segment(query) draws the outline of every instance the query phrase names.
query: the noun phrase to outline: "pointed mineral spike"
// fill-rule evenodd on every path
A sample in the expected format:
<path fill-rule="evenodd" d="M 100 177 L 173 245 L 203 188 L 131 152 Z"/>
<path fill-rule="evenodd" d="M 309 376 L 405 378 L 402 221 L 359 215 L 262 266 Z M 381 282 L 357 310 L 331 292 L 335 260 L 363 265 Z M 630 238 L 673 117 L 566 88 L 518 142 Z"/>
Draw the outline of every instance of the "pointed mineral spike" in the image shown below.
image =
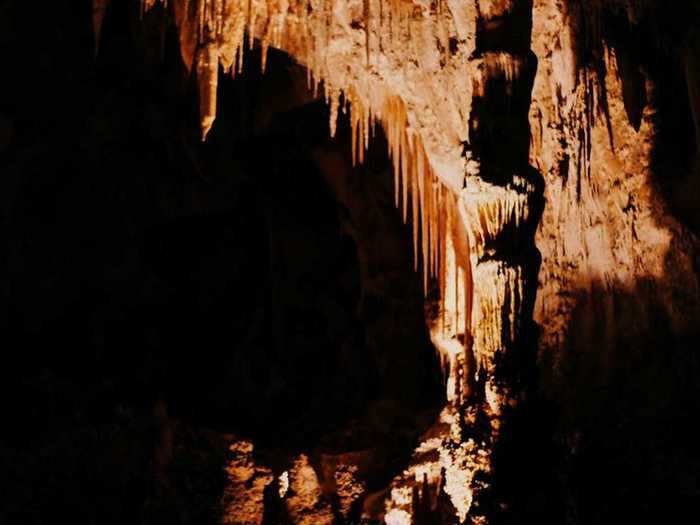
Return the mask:
<path fill-rule="evenodd" d="M 419 251 L 418 248 L 418 234 L 419 230 L 418 217 L 418 197 L 416 165 L 416 157 L 414 154 L 409 169 L 409 175 L 411 187 L 410 191 L 411 191 L 412 225 L 413 241 L 414 263 L 414 271 L 418 270 Z M 414 152 L 415 150 L 415 144 L 414 146 Z"/>
<path fill-rule="evenodd" d="M 99 48 L 100 38 L 104 17 L 110 0 L 92 0 L 92 10 L 93 26 L 95 50 L 95 55 L 97 55 Z"/>
<path fill-rule="evenodd" d="M 188 0 L 171 0 L 174 12 L 179 39 L 181 56 L 184 64 L 188 72 L 191 71 L 194 59 L 195 51 L 197 44 L 197 32 L 196 17 L 192 16 L 193 3 Z"/>
<path fill-rule="evenodd" d="M 356 164 L 357 137 L 357 123 L 356 116 L 357 110 L 351 106 L 350 113 L 351 135 L 351 146 L 352 166 L 354 167 Z"/>
<path fill-rule="evenodd" d="M 409 154 L 406 137 L 405 125 L 401 131 L 400 143 L 401 145 L 401 169 L 402 191 L 402 216 L 404 224 L 407 223 L 408 195 L 408 169 L 409 163 L 408 154 Z"/>
<path fill-rule="evenodd" d="M 329 124 L 330 136 L 331 138 L 335 137 L 337 126 L 338 111 L 340 100 L 340 94 L 334 91 L 330 95 L 330 107 Z"/>
<path fill-rule="evenodd" d="M 218 67 L 218 52 L 215 43 L 208 43 L 200 48 L 197 58 L 197 76 L 199 92 L 200 110 L 200 124 L 202 135 L 202 141 L 206 141 L 206 137 L 212 126 L 216 117 L 217 95 Z"/>

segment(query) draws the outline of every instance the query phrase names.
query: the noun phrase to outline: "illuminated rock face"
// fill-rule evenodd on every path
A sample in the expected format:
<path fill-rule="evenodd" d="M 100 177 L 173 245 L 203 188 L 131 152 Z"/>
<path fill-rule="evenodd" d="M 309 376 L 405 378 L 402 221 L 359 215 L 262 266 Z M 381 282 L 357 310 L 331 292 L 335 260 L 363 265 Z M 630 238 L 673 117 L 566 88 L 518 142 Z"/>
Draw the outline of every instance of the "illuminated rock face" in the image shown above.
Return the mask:
<path fill-rule="evenodd" d="M 640 293 L 639 302 L 659 302 L 672 320 L 675 334 L 687 331 L 689 320 L 697 318 L 697 283 L 692 257 L 694 240 L 673 216 L 669 208 L 673 198 L 664 199 L 654 178 L 673 178 L 673 173 L 655 173 L 655 150 L 660 139 L 660 94 L 654 93 L 657 80 L 648 73 L 637 78 L 627 76 L 625 55 L 629 50 L 621 46 L 614 48 L 598 44 L 595 63 L 583 68 L 576 43 L 586 31 L 586 12 L 575 3 L 565 10 L 554 1 L 540 0 L 534 4 L 534 49 L 537 55 L 549 57 L 541 66 L 535 84 L 530 115 L 532 134 L 530 161 L 545 175 L 547 201 L 537 241 L 543 260 L 535 317 L 542 326 L 541 351 L 556 356 L 568 335 L 578 295 L 589 297 L 597 290 L 627 290 L 634 294 Z M 600 313 L 588 318 L 595 324 L 600 319 L 606 326 L 602 344 L 613 347 L 616 330 L 614 316 Z M 638 120 L 631 116 L 627 92 L 636 81 L 642 91 Z M 657 287 L 649 296 L 637 287 L 644 281 L 654 281 Z M 614 308 L 611 295 L 606 294 L 605 304 L 596 304 L 602 310 Z M 640 326 L 650 321 L 646 316 L 638 321 Z M 624 16 L 636 17 L 632 7 Z M 687 305 L 682 311 L 677 310 L 680 303 Z"/>
<path fill-rule="evenodd" d="M 253 457 L 254 444 L 242 440 L 233 442 L 230 447 L 231 458 L 226 466 L 227 482 L 222 500 L 222 523 L 229 525 L 260 525 L 264 514 L 264 489 L 273 482 L 273 476 L 269 470 L 255 465 Z"/>
<path fill-rule="evenodd" d="M 468 142 L 465 147 L 465 158 L 468 162 L 461 189 L 449 197 L 451 204 L 445 211 L 449 241 L 442 257 L 446 262 L 441 291 L 442 307 L 433 327 L 433 342 L 446 356 L 450 403 L 442 414 L 442 422 L 450 429 L 420 447 L 434 447 L 440 454 L 430 467 L 419 460 L 397 482 L 397 494 L 405 486 L 424 485 L 421 498 L 426 499 L 427 485 L 447 494 L 459 522 L 488 523 L 490 513 L 481 495 L 490 487 L 491 457 L 496 446 L 503 419 L 518 403 L 517 379 L 525 346 L 530 340 L 525 333 L 530 324 L 539 256 L 534 244 L 534 234 L 541 210 L 542 186 L 539 174 L 528 164 L 530 94 L 536 68 L 536 60 L 529 48 L 531 19 L 525 2 L 502 3 L 480 2 L 476 18 L 476 47 L 470 58 L 472 94 Z M 400 497 L 393 496 L 387 512 L 410 511 Z M 437 509 L 440 503 L 428 500 L 428 508 Z"/>
<path fill-rule="evenodd" d="M 243 47 L 260 41 L 264 70 L 268 47 L 280 48 L 308 69 L 310 90 L 322 88 L 330 109 L 330 134 L 334 135 L 338 111 L 351 112 L 353 162 L 362 162 L 375 125 L 383 126 L 394 167 L 395 199 L 405 221 L 413 225 L 415 266 L 422 271 L 425 291 L 437 287 L 439 297 L 427 319 L 433 342 L 443 361 L 448 401 L 438 422 L 416 449 L 408 469 L 397 474 L 384 501 L 384 521 L 389 524 L 419 523 L 424 512 L 463 522 L 486 523 L 490 517 L 489 506 L 480 500 L 489 490 L 493 454 L 509 413 L 516 410 L 524 387 L 522 372 L 534 363 L 533 316 L 542 328 L 539 351 L 546 359 L 559 360 L 566 338 L 588 335 L 570 329 L 579 296 L 592 297 L 594 289 L 633 289 L 639 280 L 652 279 L 660 285 L 649 293 L 666 309 L 679 335 L 698 317 L 698 286 L 691 256 L 695 240 L 669 214 L 650 179 L 655 129 L 651 94 L 635 116 L 634 99 L 621 80 L 624 60 L 604 42 L 595 52 L 596 65 L 584 62 L 578 50 L 596 19 L 578 3 L 553 0 L 406 1 L 258 0 L 169 0 L 178 29 L 182 60 L 198 79 L 202 135 L 205 139 L 216 118 L 218 66 L 233 74 L 243 73 Z M 293 496 L 285 501 L 293 523 L 331 523 L 333 518 L 322 497 L 314 469 L 303 455 L 289 473 Z M 584 316 L 590 327 L 602 320 L 605 324 L 602 343 L 615 346 L 614 304 L 607 299 L 600 304 L 595 303 Z M 344 510 L 363 491 L 346 464 L 338 473 Z M 99 30 L 104 2 L 95 2 L 95 29 Z"/>

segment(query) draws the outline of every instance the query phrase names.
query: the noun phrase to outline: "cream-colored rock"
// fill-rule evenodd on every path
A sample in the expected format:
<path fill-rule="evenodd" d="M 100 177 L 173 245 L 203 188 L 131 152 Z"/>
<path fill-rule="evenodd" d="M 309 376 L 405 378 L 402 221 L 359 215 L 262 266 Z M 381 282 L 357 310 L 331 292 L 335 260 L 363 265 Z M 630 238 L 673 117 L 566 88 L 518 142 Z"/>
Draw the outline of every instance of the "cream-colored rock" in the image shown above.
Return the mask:
<path fill-rule="evenodd" d="M 610 293 L 615 290 L 636 294 L 636 284 L 647 280 L 656 282 L 654 293 L 672 319 L 676 333 L 683 332 L 698 315 L 698 284 L 692 261 L 693 237 L 672 216 L 652 180 L 651 151 L 656 131 L 652 119 L 655 107 L 647 105 L 640 130 L 635 132 L 625 113 L 616 56 L 608 49 L 605 56 L 607 75 L 602 79 L 589 70 L 576 69 L 570 55 L 571 21 L 557 0 L 537 0 L 534 6 L 533 48 L 540 59 L 539 73 L 536 79 L 530 116 L 533 139 L 530 152 L 531 162 L 544 175 L 546 203 L 536 242 L 543 258 L 535 315 L 542 328 L 541 351 L 556 358 L 568 336 L 575 305 L 597 288 Z M 607 93 L 607 116 L 602 109 L 597 94 L 603 84 Z M 688 308 L 679 312 L 677 304 L 685 304 Z M 639 297 L 641 303 L 652 299 Z"/>

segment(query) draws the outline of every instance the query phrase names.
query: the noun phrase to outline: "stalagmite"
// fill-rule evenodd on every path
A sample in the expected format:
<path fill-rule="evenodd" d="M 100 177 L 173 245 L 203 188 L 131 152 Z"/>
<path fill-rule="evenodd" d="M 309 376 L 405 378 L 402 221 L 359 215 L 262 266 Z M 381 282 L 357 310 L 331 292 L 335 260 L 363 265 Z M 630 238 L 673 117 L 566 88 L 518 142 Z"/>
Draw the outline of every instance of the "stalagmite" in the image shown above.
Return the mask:
<path fill-rule="evenodd" d="M 333 512 L 329 504 L 324 501 L 322 490 L 318 477 L 307 456 L 302 454 L 294 462 L 288 474 L 289 484 L 289 494 L 284 501 L 291 523 L 302 525 L 331 525 L 334 521 Z"/>
<path fill-rule="evenodd" d="M 233 440 L 229 446 L 229 456 L 224 470 L 228 481 L 221 497 L 221 524 L 226 525 L 236 525 L 242 523 L 253 525 L 261 525 L 264 511 L 264 490 L 273 480 L 272 471 L 256 463 L 253 455 L 254 447 L 253 442 L 241 440 Z"/>

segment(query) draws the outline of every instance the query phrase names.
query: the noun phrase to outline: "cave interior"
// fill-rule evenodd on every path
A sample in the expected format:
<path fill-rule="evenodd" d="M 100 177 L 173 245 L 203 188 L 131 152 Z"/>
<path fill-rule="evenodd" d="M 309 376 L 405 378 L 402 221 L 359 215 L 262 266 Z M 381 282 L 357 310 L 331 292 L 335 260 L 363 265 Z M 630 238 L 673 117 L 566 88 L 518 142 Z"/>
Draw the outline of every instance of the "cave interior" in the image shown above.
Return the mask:
<path fill-rule="evenodd" d="M 465 409 L 459 439 L 430 449 L 426 444 L 451 432 L 446 407 L 466 407 L 465 392 L 486 388 L 487 380 L 469 373 L 472 340 L 467 328 L 453 336 L 467 352 L 463 393 L 452 382 L 431 334 L 444 283 L 432 276 L 417 252 L 423 230 L 397 207 L 391 136 L 375 125 L 361 163 L 356 161 L 354 123 L 342 100 L 334 136 L 328 134 L 332 104 L 308 86 L 307 69 L 283 50 L 255 45 L 242 51 L 243 73 L 219 73 L 215 123 L 202 140 L 197 76 L 183 63 L 177 28 L 161 4 L 144 13 L 138 1 L 109 2 L 96 38 L 91 1 L 42 3 L 1 0 L 0 41 L 6 72 L 0 87 L 0 325 L 3 353 L 0 403 L 5 422 L 0 441 L 0 523 L 41 525 L 66 519 L 73 523 L 277 525 L 386 523 L 390 525 L 533 523 L 571 524 L 660 523 L 696 516 L 700 490 L 697 417 L 700 412 L 700 362 L 697 356 L 697 287 L 668 300 L 692 328 L 681 330 L 658 292 L 664 286 L 650 277 L 636 280 L 633 288 L 607 288 L 596 281 L 585 296 L 563 291 L 573 301 L 557 355 L 537 350 L 543 333 L 535 300 L 553 258 L 539 248 L 538 223 L 547 220 L 547 198 L 537 199 L 527 224 L 485 240 L 478 265 L 514 259 L 524 267 L 523 318 L 514 361 L 502 364 L 523 402 L 504 416 L 500 428 Z M 693 7 L 661 8 L 632 25 L 618 1 L 560 2 L 592 23 L 575 27 L 586 37 L 574 54 L 583 72 L 605 76 L 607 49 L 615 53 L 621 93 L 594 92 L 598 122 L 615 153 L 613 105 L 620 101 L 630 128 L 656 125 L 649 147 L 650 181 L 638 192 L 654 192 L 677 227 L 693 267 L 682 279 L 698 281 L 698 114 L 700 110 L 700 41 L 687 26 L 697 15 Z M 517 20 L 478 26 L 479 53 L 503 52 L 528 57 L 528 89 L 521 97 L 473 99 L 472 142 L 463 147 L 481 160 L 484 184 L 506 187 L 514 170 L 543 194 L 550 181 L 532 161 L 532 84 L 543 61 L 530 50 L 531 11 L 541 1 L 518 2 Z M 403 489 L 398 476 L 487 433 L 494 476 L 484 486 L 472 521 L 462 516 L 451 483 L 481 483 L 478 476 L 455 482 L 443 466 L 435 486 L 417 476 L 411 486 L 410 522 L 385 502 Z M 677 41 L 690 32 L 697 42 L 683 56 Z M 473 285 L 455 285 L 458 325 L 460 293 L 479 286 L 476 272 Z M 636 194 L 628 194 L 623 211 L 634 210 Z M 509 79 L 491 89 L 511 95 Z M 582 146 L 595 150 L 590 129 Z M 663 262 L 674 280 L 673 256 Z M 472 395 L 470 402 L 487 406 L 488 400 Z M 582 177 L 564 169 L 561 177 Z"/>

